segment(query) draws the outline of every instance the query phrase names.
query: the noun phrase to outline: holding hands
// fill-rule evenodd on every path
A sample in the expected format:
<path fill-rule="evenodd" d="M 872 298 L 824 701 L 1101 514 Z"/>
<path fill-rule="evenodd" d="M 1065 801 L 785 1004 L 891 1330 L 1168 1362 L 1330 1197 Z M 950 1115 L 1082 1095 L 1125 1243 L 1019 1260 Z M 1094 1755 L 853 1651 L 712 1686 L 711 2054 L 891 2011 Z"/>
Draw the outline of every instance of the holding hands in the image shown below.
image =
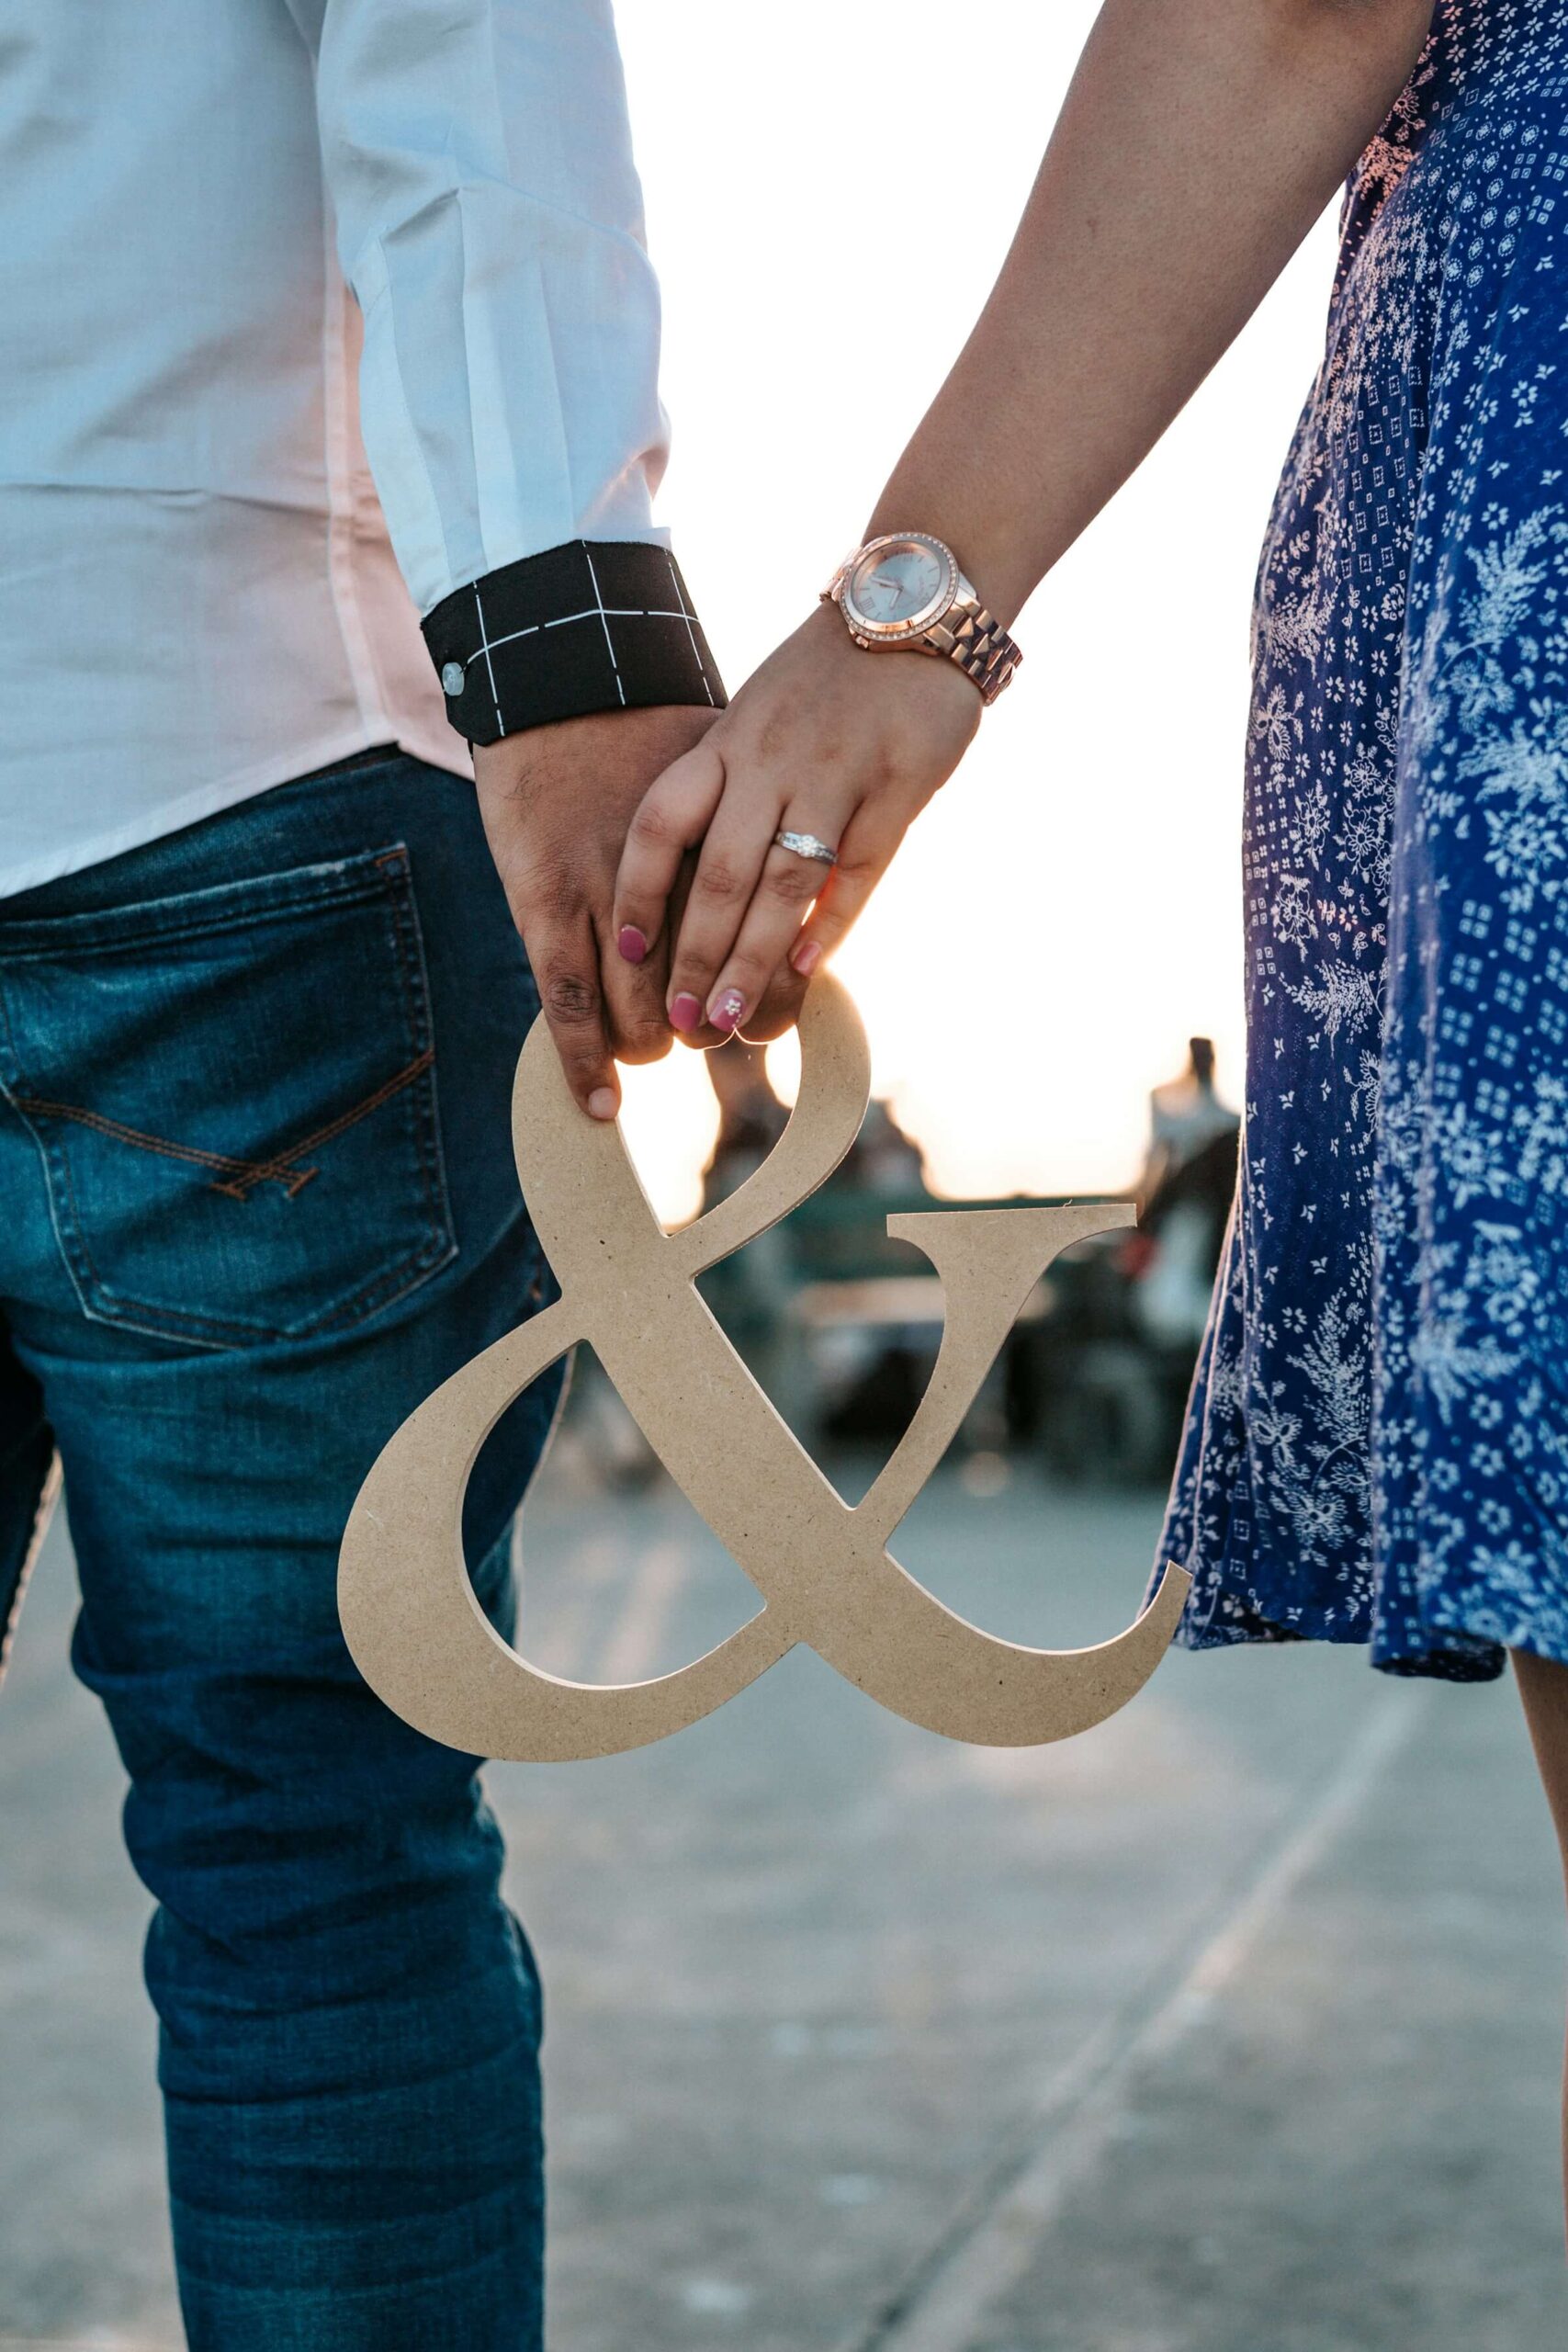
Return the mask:
<path fill-rule="evenodd" d="M 750 1035 L 773 1037 L 794 1023 L 810 972 L 849 931 L 916 815 L 955 768 L 977 727 L 983 705 L 975 686 L 946 660 L 870 657 L 852 643 L 837 612 L 824 605 L 778 648 L 721 713 L 682 706 L 609 713 L 549 724 L 474 750 L 477 797 L 494 860 L 538 984 L 541 1002 L 574 1096 L 590 1117 L 611 1121 L 621 1107 L 616 1065 L 660 1058 L 677 1033 L 694 1046 L 715 1046 L 744 1023 Z M 837 854 L 833 863 L 776 845 L 780 831 L 807 835 Z"/>
<path fill-rule="evenodd" d="M 593 718 L 542 729 L 521 752 L 501 743 L 475 753 L 480 806 L 572 1091 L 591 1117 L 613 1119 L 620 1104 L 613 1057 L 637 1061 L 662 1055 L 676 1033 L 698 1047 L 718 1043 L 747 1023 L 754 1039 L 774 1035 L 793 1020 L 815 967 L 847 933 L 916 816 L 963 758 L 985 706 L 1005 689 L 1022 655 L 978 596 L 945 542 L 922 533 L 886 533 L 871 539 L 842 564 L 818 609 L 765 662 L 728 709 L 653 708 Z M 868 661 L 879 650 L 936 658 Z"/>
<path fill-rule="evenodd" d="M 977 728 L 983 704 L 973 684 L 945 660 L 870 657 L 852 643 L 837 611 L 823 605 L 772 654 L 702 737 L 655 777 L 632 816 L 616 880 L 612 926 L 620 960 L 640 969 L 650 956 L 667 962 L 664 1007 L 671 1028 L 693 1043 L 710 1046 L 745 1023 L 753 1035 L 777 1035 L 796 1014 L 801 986 L 856 920 L 913 820 L 956 766 Z M 780 833 L 804 837 L 807 848 L 780 846 Z"/>

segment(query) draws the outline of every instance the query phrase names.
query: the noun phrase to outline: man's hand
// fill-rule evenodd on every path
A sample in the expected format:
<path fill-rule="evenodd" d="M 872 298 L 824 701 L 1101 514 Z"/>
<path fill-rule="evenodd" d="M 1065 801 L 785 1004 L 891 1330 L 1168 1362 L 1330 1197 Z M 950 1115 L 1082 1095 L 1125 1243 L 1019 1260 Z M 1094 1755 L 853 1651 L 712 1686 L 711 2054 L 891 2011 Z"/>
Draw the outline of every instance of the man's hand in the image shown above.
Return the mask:
<path fill-rule="evenodd" d="M 611 925 L 615 881 L 631 819 L 654 777 L 700 740 L 718 714 L 700 707 L 671 707 L 596 714 L 531 729 L 474 750 L 477 795 L 489 844 L 540 989 L 541 1000 L 575 1099 L 595 1119 L 614 1119 L 621 1102 L 615 1061 L 645 1062 L 663 1057 L 673 1040 L 665 1008 L 669 934 L 637 961 L 618 946 Z M 780 1028 L 798 1006 L 799 988 L 766 1009 Z M 719 1032 L 705 1029 L 689 1043 L 720 1043 Z"/>

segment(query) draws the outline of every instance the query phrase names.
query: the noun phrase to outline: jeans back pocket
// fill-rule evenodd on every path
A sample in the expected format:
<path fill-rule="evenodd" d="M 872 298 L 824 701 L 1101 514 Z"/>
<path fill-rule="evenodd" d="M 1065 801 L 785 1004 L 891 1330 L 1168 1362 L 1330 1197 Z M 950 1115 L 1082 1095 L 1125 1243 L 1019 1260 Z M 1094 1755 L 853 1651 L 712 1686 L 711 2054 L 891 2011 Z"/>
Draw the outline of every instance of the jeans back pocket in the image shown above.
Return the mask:
<path fill-rule="evenodd" d="M 43 1156 L 59 1241 L 84 1311 L 95 1320 L 220 1349 L 350 1329 L 423 1282 L 457 1254 L 438 1128 L 434 1036 L 408 851 L 393 847 L 132 905 L 21 923 L 6 931 L 3 966 L 5 1087 Z"/>

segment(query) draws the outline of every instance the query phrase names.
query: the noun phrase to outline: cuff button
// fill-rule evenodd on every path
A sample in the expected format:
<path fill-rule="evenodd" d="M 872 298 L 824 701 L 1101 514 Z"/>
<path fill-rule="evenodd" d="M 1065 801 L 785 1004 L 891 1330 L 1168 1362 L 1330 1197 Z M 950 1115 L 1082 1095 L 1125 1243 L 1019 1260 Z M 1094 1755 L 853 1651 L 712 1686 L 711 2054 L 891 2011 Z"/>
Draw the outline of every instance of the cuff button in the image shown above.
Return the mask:
<path fill-rule="evenodd" d="M 441 682 L 445 694 L 451 698 L 457 698 L 463 692 L 466 682 L 466 672 L 463 664 L 454 661 L 446 663 L 441 672 Z"/>

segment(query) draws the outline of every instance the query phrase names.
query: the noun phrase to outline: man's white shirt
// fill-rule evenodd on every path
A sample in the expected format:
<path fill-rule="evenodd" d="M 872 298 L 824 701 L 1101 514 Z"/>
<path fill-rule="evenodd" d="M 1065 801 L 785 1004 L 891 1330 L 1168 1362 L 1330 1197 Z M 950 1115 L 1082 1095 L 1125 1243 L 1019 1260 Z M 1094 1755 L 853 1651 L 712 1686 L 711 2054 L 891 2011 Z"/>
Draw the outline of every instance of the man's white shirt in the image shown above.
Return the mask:
<path fill-rule="evenodd" d="M 668 452 L 657 381 L 660 322 L 608 0 L 15 0 L 0 24 L 0 897 L 100 860 L 355 752 L 389 741 L 459 774 L 468 769 L 418 619 L 488 575 L 576 540 L 664 545 L 649 504 Z M 614 624 L 695 637 L 661 576 L 639 602 L 682 617 Z"/>

